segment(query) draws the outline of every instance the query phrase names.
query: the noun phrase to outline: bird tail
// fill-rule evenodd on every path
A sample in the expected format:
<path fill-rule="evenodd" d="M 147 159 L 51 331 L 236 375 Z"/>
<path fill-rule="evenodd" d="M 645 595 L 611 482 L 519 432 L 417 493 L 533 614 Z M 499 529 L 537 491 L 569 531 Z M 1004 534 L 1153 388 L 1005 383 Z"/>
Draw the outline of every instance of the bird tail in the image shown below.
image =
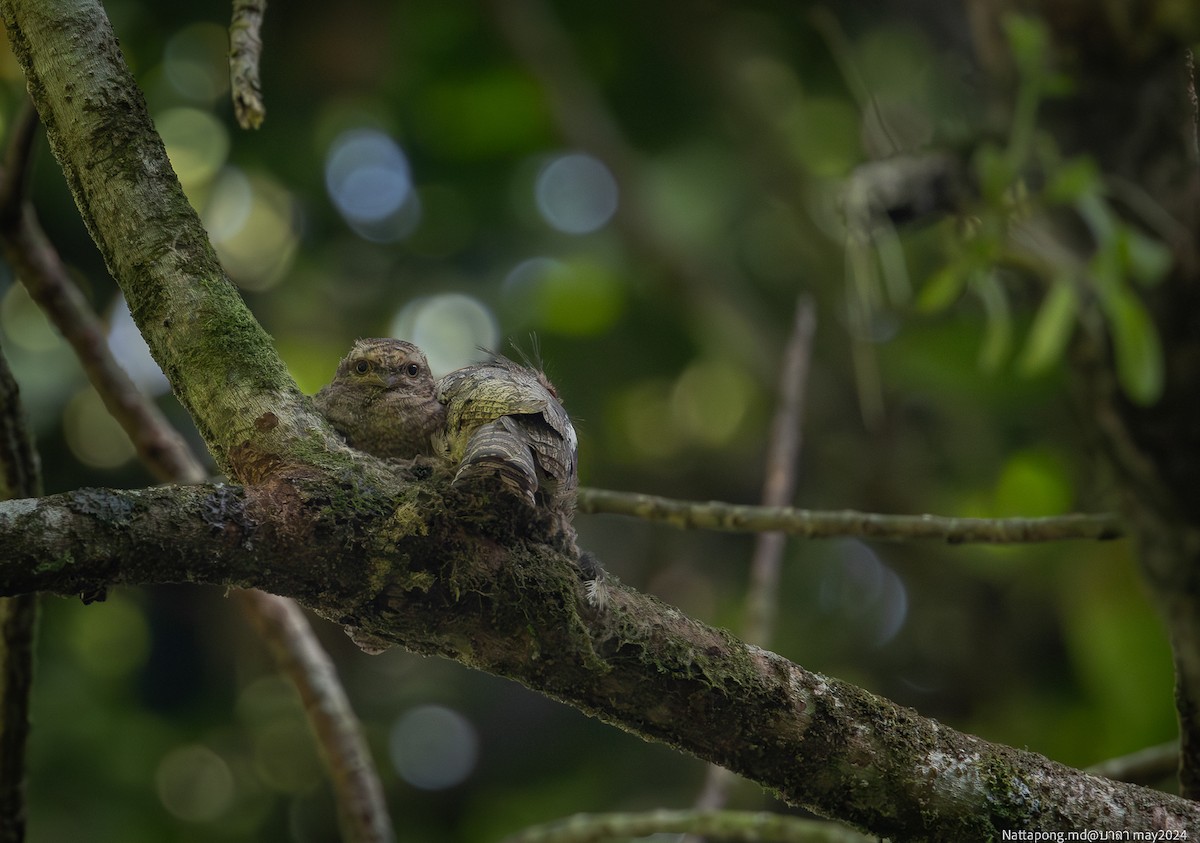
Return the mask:
<path fill-rule="evenodd" d="M 480 426 L 472 435 L 466 446 L 460 465 L 454 477 L 455 484 L 465 479 L 481 477 L 496 477 L 503 485 L 528 501 L 531 505 L 535 505 L 535 494 L 538 488 L 538 478 L 533 453 L 526 439 L 497 421 Z"/>

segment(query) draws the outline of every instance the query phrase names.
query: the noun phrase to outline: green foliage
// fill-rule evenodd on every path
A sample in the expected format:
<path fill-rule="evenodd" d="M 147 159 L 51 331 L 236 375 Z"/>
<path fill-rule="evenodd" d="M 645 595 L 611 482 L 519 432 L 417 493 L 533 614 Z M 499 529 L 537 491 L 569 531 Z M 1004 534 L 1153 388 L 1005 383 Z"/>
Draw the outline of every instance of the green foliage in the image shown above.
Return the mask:
<path fill-rule="evenodd" d="M 1155 286 L 1172 267 L 1169 247 L 1121 218 L 1110 203 L 1102 174 L 1088 155 L 1062 159 L 1050 136 L 1037 128 L 1037 108 L 1043 98 L 1071 93 L 1070 81 L 1051 70 L 1047 33 L 1042 22 L 1015 14 L 1006 19 L 1006 32 L 1019 76 L 1009 143 L 1003 148 L 985 142 L 974 151 L 973 172 L 981 196 L 963 236 L 948 238 L 948 259 L 928 277 L 917 298 L 918 311 L 934 314 L 949 308 L 967 290 L 977 295 L 987 320 L 978 360 L 982 369 L 993 373 L 1007 360 L 1014 332 L 1013 317 L 995 268 L 1004 266 L 1032 276 L 1044 286 L 1044 293 L 1018 358 L 1018 371 L 1027 377 L 1045 374 L 1059 363 L 1083 314 L 1097 302 L 1112 343 L 1121 387 L 1134 402 L 1151 405 L 1162 394 L 1163 355 L 1156 331 L 1134 289 Z M 1054 231 L 1054 218 L 1065 211 L 1077 215 L 1087 227 L 1094 244 L 1090 257 L 1081 265 L 1074 253 L 1036 230 L 1043 225 Z M 1040 170 L 1041 187 L 1034 190 L 1025 173 Z"/>
<path fill-rule="evenodd" d="M 1152 404 L 1161 395 L 1163 376 L 1163 353 L 1156 329 L 1140 300 L 1131 291 L 1119 290 L 1103 301 L 1115 348 L 1118 377 L 1125 392 L 1133 400 L 1142 404 Z"/>
<path fill-rule="evenodd" d="M 1069 278 L 1060 278 L 1052 282 L 1036 314 L 1020 359 L 1020 369 L 1023 374 L 1033 376 L 1043 373 L 1059 362 L 1074 329 L 1080 305 L 1079 295 L 1075 288 L 1073 280 Z"/>

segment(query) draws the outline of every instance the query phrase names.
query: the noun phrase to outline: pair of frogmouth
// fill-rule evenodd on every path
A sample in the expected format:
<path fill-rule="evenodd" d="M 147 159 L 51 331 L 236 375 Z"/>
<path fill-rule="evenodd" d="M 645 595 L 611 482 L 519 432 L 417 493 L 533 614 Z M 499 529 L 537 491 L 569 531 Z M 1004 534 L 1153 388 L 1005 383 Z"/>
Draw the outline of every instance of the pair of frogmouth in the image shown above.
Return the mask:
<path fill-rule="evenodd" d="M 316 407 L 352 447 L 381 458 L 431 457 L 453 469 L 455 481 L 490 473 L 530 503 L 570 512 L 577 483 L 577 436 L 553 386 L 541 372 L 500 357 L 459 369 L 435 381 L 423 352 L 410 342 L 387 338 L 358 340 L 339 364 L 333 381 L 315 395 Z"/>

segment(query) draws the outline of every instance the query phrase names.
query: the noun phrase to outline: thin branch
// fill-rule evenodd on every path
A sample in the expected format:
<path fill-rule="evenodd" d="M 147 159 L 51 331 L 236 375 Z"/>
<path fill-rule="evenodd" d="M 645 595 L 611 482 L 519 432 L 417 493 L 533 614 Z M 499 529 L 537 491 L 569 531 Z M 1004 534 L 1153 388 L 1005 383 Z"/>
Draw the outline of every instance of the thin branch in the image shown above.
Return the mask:
<path fill-rule="evenodd" d="M 0 349 L 0 499 L 35 497 L 41 494 L 40 465 L 35 445 L 30 432 L 20 398 L 18 385 L 9 368 L 5 355 Z"/>
<path fill-rule="evenodd" d="M 1098 763 L 1087 768 L 1087 772 L 1120 781 L 1149 786 L 1156 785 L 1176 774 L 1179 766 L 1180 741 L 1171 741 Z"/>
<path fill-rule="evenodd" d="M 33 138 L 37 125 L 36 111 L 26 106 L 14 127 L 5 157 L 5 169 L 0 184 L 0 241 L 7 261 L 35 301 L 75 351 L 87 375 L 109 411 L 132 440 L 140 459 L 160 481 L 202 482 L 208 474 L 155 404 L 149 402 L 112 356 L 107 343 L 105 327 L 75 283 L 58 254 L 45 235 L 31 206 L 25 200 Z"/>
<path fill-rule="evenodd" d="M 830 822 L 762 812 L 708 811 L 673 811 L 660 810 L 642 813 L 582 814 L 530 828 L 505 838 L 501 843 L 593 843 L 610 839 L 644 837 L 657 834 L 681 833 L 712 836 L 728 843 L 868 843 L 876 839 Z"/>
<path fill-rule="evenodd" d="M 795 496 L 797 467 L 802 441 L 801 429 L 816 318 L 813 301 L 805 295 L 797 304 L 791 336 L 785 351 L 779 386 L 780 400 L 773 423 L 768 450 L 762 501 L 764 507 L 785 507 Z M 752 644 L 769 646 L 773 634 L 778 589 L 786 534 L 778 530 L 758 533 L 752 564 L 743 639 Z"/>
<path fill-rule="evenodd" d="M 1194 53 L 1188 48 L 1185 52 L 1186 90 L 1191 108 L 1191 145 L 1189 151 L 1193 166 L 1200 166 L 1200 96 L 1197 95 Z"/>
<path fill-rule="evenodd" d="M 242 129 L 259 129 L 265 118 L 265 105 L 261 94 L 260 65 L 262 46 L 261 28 L 266 9 L 266 0 L 234 0 L 229 34 L 230 42 L 230 68 L 231 94 L 236 117 Z"/>
<path fill-rule="evenodd" d="M 26 777 L 25 761 L 30 731 L 29 715 L 34 664 L 33 640 L 38 616 L 37 595 L 29 594 L 0 599 L 0 843 L 21 843 L 25 840 L 26 817 L 25 787 Z M 37 497 L 42 492 L 38 459 L 19 395 L 18 386 L 0 349 L 0 499 Z"/>
<path fill-rule="evenodd" d="M 0 175 L 0 224 L 6 228 L 15 227 L 24 208 L 32 174 L 31 159 L 39 125 L 37 113 L 30 100 L 25 98 L 12 124 L 4 156 L 4 171 Z"/>
<path fill-rule="evenodd" d="M 243 590 L 236 592 L 272 654 L 279 669 L 295 682 L 331 776 L 338 801 L 343 837 L 353 843 L 390 843 L 395 839 L 381 783 L 353 711 L 330 658 L 317 640 L 307 619 L 294 601 L 257 590 Z"/>
<path fill-rule="evenodd" d="M 797 467 L 802 442 L 801 427 L 816 316 L 812 299 L 805 295 L 797 303 L 791 335 L 783 357 L 779 387 L 780 399 L 773 422 L 767 452 L 762 499 L 763 506 L 776 507 L 787 505 L 795 495 Z M 778 531 L 764 531 L 757 534 L 751 563 L 742 638 L 749 643 L 764 647 L 769 646 L 773 634 L 786 534 Z M 701 791 L 693 806 L 698 809 L 713 810 L 726 806 L 734 779 L 732 774 L 722 767 L 710 765 Z"/>
<path fill-rule="evenodd" d="M 888 541 L 939 540 L 954 544 L 969 543 L 1013 544 L 1073 540 L 1110 540 L 1126 536 L 1126 529 L 1119 516 L 1110 513 L 1082 514 L 1029 518 L 961 518 L 931 515 L 889 515 L 848 510 L 826 511 L 731 504 L 717 501 L 694 502 L 649 495 L 581 487 L 578 498 L 578 511 L 587 514 L 617 514 L 665 523 L 676 528 L 739 532 L 779 531 L 809 539 L 852 537 Z"/>

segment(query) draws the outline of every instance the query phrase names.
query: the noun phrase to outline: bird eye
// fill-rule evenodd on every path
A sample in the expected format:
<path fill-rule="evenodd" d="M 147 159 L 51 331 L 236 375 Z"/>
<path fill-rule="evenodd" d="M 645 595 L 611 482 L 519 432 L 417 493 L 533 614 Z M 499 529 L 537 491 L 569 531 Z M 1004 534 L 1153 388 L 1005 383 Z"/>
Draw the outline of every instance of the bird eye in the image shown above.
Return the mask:
<path fill-rule="evenodd" d="M 409 363 L 405 370 L 409 377 L 415 377 L 420 374 L 421 370 L 420 366 L 415 363 Z"/>
<path fill-rule="evenodd" d="M 369 372 L 371 368 L 370 362 L 366 360 L 358 360 L 354 366 L 354 370 L 356 373 L 361 375 Z"/>

